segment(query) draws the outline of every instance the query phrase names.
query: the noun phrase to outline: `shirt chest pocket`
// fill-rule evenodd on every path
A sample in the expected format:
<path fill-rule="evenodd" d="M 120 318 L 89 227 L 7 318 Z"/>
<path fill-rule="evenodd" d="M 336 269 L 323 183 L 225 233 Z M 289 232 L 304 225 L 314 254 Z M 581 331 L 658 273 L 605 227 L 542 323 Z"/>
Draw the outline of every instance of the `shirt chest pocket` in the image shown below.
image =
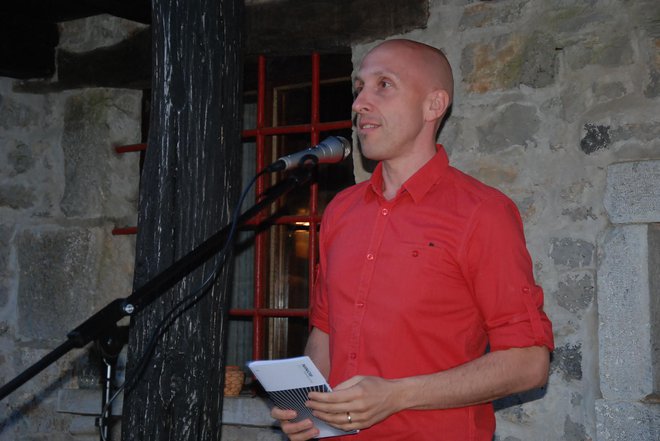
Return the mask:
<path fill-rule="evenodd" d="M 457 291 L 463 292 L 466 286 L 465 281 L 456 260 L 444 245 L 432 242 L 420 243 L 405 242 L 390 252 L 380 256 L 380 262 L 383 266 L 381 271 L 376 271 L 387 280 L 387 284 L 397 292 L 402 293 L 401 300 L 405 303 L 412 298 L 417 298 L 416 307 L 423 305 L 429 306 L 440 303 L 448 306 L 458 300 L 455 296 Z"/>
<path fill-rule="evenodd" d="M 411 274 L 433 279 L 456 267 L 455 261 L 450 254 L 445 246 L 433 242 L 423 243 L 417 243 L 407 242 L 402 244 L 391 252 L 385 258 L 396 260 L 402 269 L 404 268 L 411 272 Z"/>

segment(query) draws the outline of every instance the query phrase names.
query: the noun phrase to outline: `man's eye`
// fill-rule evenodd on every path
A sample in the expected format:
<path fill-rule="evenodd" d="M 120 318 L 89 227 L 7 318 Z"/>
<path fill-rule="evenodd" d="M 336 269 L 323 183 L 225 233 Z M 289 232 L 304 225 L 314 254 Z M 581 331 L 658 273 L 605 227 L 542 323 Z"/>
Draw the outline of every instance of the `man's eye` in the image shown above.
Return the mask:
<path fill-rule="evenodd" d="M 387 88 L 392 86 L 392 83 L 390 81 L 382 80 L 380 83 L 381 88 Z"/>

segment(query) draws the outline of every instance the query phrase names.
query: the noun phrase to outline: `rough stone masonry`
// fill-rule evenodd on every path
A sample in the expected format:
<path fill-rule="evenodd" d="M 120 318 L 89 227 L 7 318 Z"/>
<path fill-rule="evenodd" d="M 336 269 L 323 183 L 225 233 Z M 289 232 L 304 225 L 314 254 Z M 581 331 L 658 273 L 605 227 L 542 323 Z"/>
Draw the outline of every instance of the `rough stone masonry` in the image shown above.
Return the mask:
<path fill-rule="evenodd" d="M 545 290 L 546 309 L 553 322 L 556 344 L 548 388 L 497 402 L 498 441 L 657 440 L 660 436 L 660 359 L 660 280 L 660 28 L 660 3 L 656 0 L 508 0 L 492 1 L 430 0 L 427 26 L 402 35 L 443 48 L 454 66 L 457 86 L 455 104 L 440 137 L 454 165 L 512 196 L 521 210 L 538 281 Z M 48 351 L 77 320 L 120 293 L 130 290 L 132 240 L 110 236 L 111 227 L 134 223 L 138 162 L 113 154 L 112 145 L 137 142 L 140 135 L 140 92 L 117 89 L 90 88 L 40 94 L 20 92 L 16 81 L 0 78 L 0 380 L 4 382 Z M 61 390 L 85 389 L 92 381 L 84 360 L 68 356 L 0 406 L 0 440 L 28 439 L 71 440 L 98 438 L 90 427 L 91 417 L 62 412 Z M 98 17 L 62 24 L 61 47 L 75 53 L 125 39 L 134 26 L 116 18 Z M 229 416 L 226 439 L 279 439 L 266 419 L 257 424 L 241 425 L 250 413 L 250 398 L 225 404 L 238 410 Z M 377 42 L 365 41 L 352 46 L 355 63 Z M 365 179 L 368 174 L 357 166 L 356 179 Z"/>

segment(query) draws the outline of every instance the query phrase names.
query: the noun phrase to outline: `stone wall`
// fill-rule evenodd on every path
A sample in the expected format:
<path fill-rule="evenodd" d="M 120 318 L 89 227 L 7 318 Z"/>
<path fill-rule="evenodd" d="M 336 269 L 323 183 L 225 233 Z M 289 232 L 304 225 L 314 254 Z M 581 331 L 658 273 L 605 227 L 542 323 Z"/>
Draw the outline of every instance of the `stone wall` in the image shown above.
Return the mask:
<path fill-rule="evenodd" d="M 658 283 L 653 291 L 643 279 L 633 283 L 640 273 L 630 271 L 648 260 L 646 241 L 648 227 L 637 225 L 611 231 L 612 212 L 644 212 L 631 222 L 659 222 L 660 207 L 657 198 L 606 209 L 605 201 L 608 167 L 621 162 L 660 158 L 660 4 L 656 1 L 615 1 L 593 0 L 561 1 L 527 0 L 487 1 L 431 0 L 428 27 L 402 35 L 444 49 L 454 67 L 456 94 L 451 116 L 440 136 L 454 166 L 507 193 L 520 206 L 538 281 L 544 287 L 546 310 L 553 322 L 556 343 L 547 390 L 518 396 L 497 403 L 497 440 L 658 440 L 658 405 L 645 396 L 657 391 Z M 603 322 L 597 311 L 615 285 L 602 274 L 604 245 L 616 240 L 612 235 L 631 242 L 620 245 L 636 255 L 625 266 L 607 266 L 630 290 L 626 302 L 609 301 L 606 317 L 621 315 L 616 322 Z M 640 165 L 616 171 L 630 181 L 644 181 L 647 190 L 621 194 L 617 200 L 630 200 L 631 194 L 660 194 L 660 175 Z M 354 46 L 354 59 L 356 63 L 374 43 Z M 655 360 L 651 348 L 649 324 L 655 323 Z M 628 332 L 615 331 L 622 321 L 628 324 Z M 625 352 L 602 354 L 605 347 Z M 659 273 L 658 259 L 648 273 Z M 655 301 L 655 314 L 649 314 L 649 302 Z M 617 382 L 605 380 L 604 375 L 617 375 Z M 630 394 L 619 389 L 635 389 Z"/>
<path fill-rule="evenodd" d="M 507 0 L 495 1 L 431 0 L 428 26 L 404 35 L 445 49 L 455 69 L 456 97 L 452 113 L 440 137 L 454 165 L 513 197 L 521 210 L 538 281 L 546 291 L 546 310 L 554 324 L 556 345 L 548 388 L 499 401 L 497 441 L 658 440 L 660 312 L 660 231 L 660 172 L 660 4 L 655 0 Z M 112 145 L 139 142 L 140 94 L 134 91 L 92 88 L 29 95 L 18 82 L 0 78 L 0 380 L 4 383 L 63 341 L 65 333 L 110 299 L 130 292 L 133 241 L 129 238 L 110 236 L 112 227 L 134 224 L 137 178 L 137 158 L 115 156 Z M 74 415 L 95 405 L 96 373 L 90 372 L 89 350 L 73 352 L 3 401 L 0 407 L 0 441 L 94 439 L 92 416 Z M 100 17 L 63 24 L 61 46 L 72 52 L 113 44 L 135 29 L 121 20 Z M 224 421 L 229 424 L 222 439 L 277 439 L 262 404 L 243 398 L 226 400 Z M 352 47 L 356 63 L 375 42 L 366 42 Z M 358 179 L 365 179 L 368 173 L 358 170 Z"/>
<path fill-rule="evenodd" d="M 0 77 L 0 383 L 4 384 L 63 342 L 67 333 L 112 299 L 131 294 L 134 239 L 128 236 L 112 236 L 113 227 L 135 225 L 139 158 L 135 154 L 121 156 L 115 153 L 114 146 L 140 142 L 141 91 L 95 88 L 39 93 L 25 93 L 25 83 Z M 100 406 L 98 359 L 86 348 L 72 351 L 2 401 L 0 408 L 0 441 L 49 439 L 50 440 L 98 439 L 93 418 L 58 412 L 63 391 L 92 389 Z M 121 40 L 132 28 L 126 22 L 104 17 L 62 24 L 60 47 L 72 51 L 86 51 Z"/>

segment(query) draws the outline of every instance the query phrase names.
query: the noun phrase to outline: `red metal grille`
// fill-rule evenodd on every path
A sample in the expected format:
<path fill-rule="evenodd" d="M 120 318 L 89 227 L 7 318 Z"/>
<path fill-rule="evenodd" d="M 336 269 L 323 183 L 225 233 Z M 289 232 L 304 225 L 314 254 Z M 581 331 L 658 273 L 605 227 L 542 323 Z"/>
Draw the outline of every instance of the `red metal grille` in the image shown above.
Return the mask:
<path fill-rule="evenodd" d="M 352 124 L 350 120 L 327 122 L 320 122 L 320 55 L 314 52 L 311 56 L 312 71 L 311 86 L 311 119 L 310 123 L 275 127 L 266 123 L 266 57 L 260 56 L 258 60 L 258 78 L 256 127 L 243 130 L 243 139 L 255 139 L 257 151 L 256 171 L 262 170 L 266 165 L 266 136 L 305 133 L 310 134 L 310 145 L 319 144 L 321 132 L 350 128 Z M 254 307 L 249 309 L 230 309 L 230 315 L 237 317 L 251 317 L 253 329 L 253 358 L 260 359 L 265 350 L 265 317 L 308 317 L 309 312 L 307 308 L 303 309 L 298 308 L 276 309 L 266 307 L 266 260 L 268 244 L 264 232 L 256 235 L 255 247 L 254 296 L 253 303 Z M 316 260 L 315 252 L 318 233 L 317 226 L 321 218 L 318 205 L 318 184 L 311 184 L 308 215 L 300 216 L 282 216 L 274 222 L 280 224 L 293 224 L 297 222 L 309 223 L 309 244 L 308 248 L 309 270 L 309 296 L 312 292 Z M 257 183 L 256 192 L 261 195 L 266 188 L 268 177 L 264 176 Z M 268 213 L 262 213 L 257 221 L 262 221 Z"/>

